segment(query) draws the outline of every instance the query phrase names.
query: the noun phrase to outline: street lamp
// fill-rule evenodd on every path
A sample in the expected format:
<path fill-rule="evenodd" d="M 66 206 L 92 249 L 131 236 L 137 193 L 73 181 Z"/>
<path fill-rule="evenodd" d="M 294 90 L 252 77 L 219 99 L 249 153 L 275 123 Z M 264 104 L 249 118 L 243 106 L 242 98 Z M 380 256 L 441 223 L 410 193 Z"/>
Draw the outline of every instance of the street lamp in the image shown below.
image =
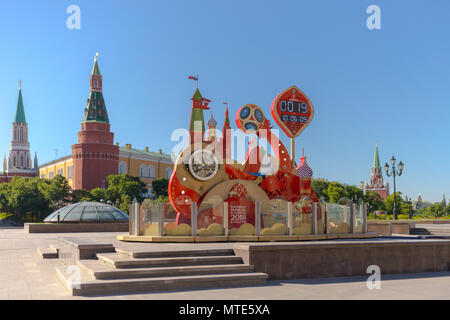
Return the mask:
<path fill-rule="evenodd" d="M 396 175 L 401 176 L 404 166 L 403 162 L 401 160 L 398 165 L 398 169 L 395 168 L 396 159 L 395 159 L 393 155 L 390 161 L 392 165 L 392 169 L 390 173 L 389 170 L 390 168 L 387 162 L 384 167 L 385 168 L 386 174 L 388 177 L 393 176 L 394 188 L 394 204 L 393 206 L 394 220 L 398 220 L 398 210 L 396 196 L 396 181 L 395 179 Z"/>

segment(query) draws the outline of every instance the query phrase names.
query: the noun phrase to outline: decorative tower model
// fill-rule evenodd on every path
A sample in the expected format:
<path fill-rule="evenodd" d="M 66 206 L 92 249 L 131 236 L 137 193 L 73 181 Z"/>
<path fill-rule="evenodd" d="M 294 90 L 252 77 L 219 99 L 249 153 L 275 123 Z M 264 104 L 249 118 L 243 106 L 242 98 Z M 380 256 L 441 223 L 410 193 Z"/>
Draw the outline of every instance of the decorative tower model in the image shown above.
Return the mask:
<path fill-rule="evenodd" d="M 224 121 L 222 135 L 223 135 L 222 142 L 223 150 L 222 148 L 223 159 L 227 159 L 231 158 L 231 129 L 229 117 L 228 106 L 226 106 L 225 115 L 225 119 Z"/>
<path fill-rule="evenodd" d="M 213 114 L 211 112 L 211 117 L 208 121 L 207 123 L 208 127 L 208 135 L 207 140 L 211 142 L 214 142 L 216 139 L 216 131 L 217 121 L 213 118 Z"/>
<path fill-rule="evenodd" d="M 114 144 L 114 135 L 110 130 L 110 124 L 102 92 L 102 76 L 100 72 L 97 60 L 98 53 L 95 58 L 94 65 L 90 77 L 90 91 L 81 126 L 81 131 L 78 132 L 78 144 L 72 145 L 72 154 L 74 166 L 74 174 L 73 189 L 84 189 L 89 190 L 106 185 L 106 177 L 111 174 L 118 174 L 118 168 L 119 147 Z"/>
<path fill-rule="evenodd" d="M 21 85 L 21 80 L 19 86 L 19 95 L 16 110 L 15 119 L 12 125 L 12 139 L 10 143 L 10 148 L 7 168 L 8 174 L 13 174 L 26 176 L 32 169 L 32 163 L 30 153 L 30 148 L 28 138 L 28 126 L 26 121 L 22 96 Z"/>
<path fill-rule="evenodd" d="M 365 191 L 367 193 L 371 191 L 379 194 L 382 199 L 386 199 L 389 195 L 389 183 L 384 183 L 383 178 L 382 169 L 380 165 L 378 150 L 378 144 L 376 144 L 375 154 L 374 159 L 370 180 L 370 184 L 366 185 Z"/>
<path fill-rule="evenodd" d="M 191 143 L 200 143 L 204 141 L 205 128 L 203 110 L 207 110 L 209 109 L 208 105 L 210 100 L 203 98 L 198 88 L 197 88 L 192 98 L 192 104 L 190 124 L 189 133 L 190 131 L 190 139 Z"/>

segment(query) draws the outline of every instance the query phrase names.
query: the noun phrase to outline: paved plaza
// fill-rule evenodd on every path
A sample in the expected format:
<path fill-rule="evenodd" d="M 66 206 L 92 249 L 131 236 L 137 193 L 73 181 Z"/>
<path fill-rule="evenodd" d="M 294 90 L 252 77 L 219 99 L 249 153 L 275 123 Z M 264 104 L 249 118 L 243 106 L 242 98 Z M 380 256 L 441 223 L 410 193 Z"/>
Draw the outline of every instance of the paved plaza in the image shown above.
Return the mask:
<path fill-rule="evenodd" d="M 206 249 L 219 245 L 210 243 L 200 244 L 145 244 L 125 243 L 115 240 L 116 233 L 39 234 L 28 234 L 22 229 L 0 228 L 0 299 L 165 299 L 169 300 L 178 299 L 204 300 L 211 299 L 311 299 L 450 299 L 450 272 L 400 275 L 381 275 L 381 289 L 369 290 L 366 285 L 367 277 L 351 277 L 312 279 L 281 281 L 268 281 L 267 285 L 261 286 L 164 292 L 140 294 L 132 294 L 96 297 L 73 297 L 64 288 L 55 275 L 55 266 L 59 264 L 58 260 L 40 258 L 36 250 L 37 247 L 47 247 L 59 237 L 85 237 L 89 239 L 104 240 L 122 248 L 140 246 L 143 250 L 149 246 L 153 249 L 176 250 L 188 245 Z M 233 247 L 232 243 L 221 243 L 220 247 Z"/>

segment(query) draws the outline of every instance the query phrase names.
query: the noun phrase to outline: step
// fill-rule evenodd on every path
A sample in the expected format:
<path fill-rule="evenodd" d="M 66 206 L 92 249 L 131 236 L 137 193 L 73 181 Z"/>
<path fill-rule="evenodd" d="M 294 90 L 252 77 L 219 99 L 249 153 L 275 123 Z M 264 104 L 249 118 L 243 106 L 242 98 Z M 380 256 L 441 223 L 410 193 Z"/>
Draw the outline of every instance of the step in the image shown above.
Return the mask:
<path fill-rule="evenodd" d="M 199 256 L 212 256 L 233 255 L 235 254 L 233 249 L 222 249 L 190 250 L 175 250 L 153 251 L 148 251 L 144 250 L 140 251 L 131 251 L 123 249 L 116 248 L 116 252 L 135 258 L 141 258 L 174 257 Z"/>
<path fill-rule="evenodd" d="M 173 276 L 184 275 L 213 274 L 240 273 L 253 272 L 255 267 L 251 265 L 239 264 L 217 265 L 182 266 L 170 267 L 136 268 L 128 269 L 116 269 L 111 265 L 102 262 L 97 260 L 84 260 L 82 261 L 77 261 L 78 265 L 95 279 L 122 279 L 127 278 L 150 277 Z"/>
<path fill-rule="evenodd" d="M 146 292 L 180 290 L 187 290 L 205 288 L 236 287 L 259 285 L 265 284 L 267 280 L 267 274 L 254 272 L 250 273 L 217 274 L 209 275 L 195 275 L 167 277 L 144 278 L 126 279 L 102 280 L 81 281 L 80 283 L 71 284 L 62 267 L 58 266 L 56 268 L 57 276 L 63 283 L 66 288 L 75 296 L 98 295 Z"/>
<path fill-rule="evenodd" d="M 55 249 L 50 247 L 48 248 L 37 248 L 37 251 L 39 255 L 40 255 L 42 259 L 57 259 L 58 257 L 58 251 Z"/>
<path fill-rule="evenodd" d="M 102 261 L 113 265 L 117 268 L 132 268 L 174 266 L 199 265 L 237 264 L 242 264 L 243 262 L 241 257 L 235 256 L 204 256 L 182 257 L 147 258 L 131 258 L 126 255 L 115 253 L 104 253 L 100 254 L 97 254 L 98 259 Z"/>

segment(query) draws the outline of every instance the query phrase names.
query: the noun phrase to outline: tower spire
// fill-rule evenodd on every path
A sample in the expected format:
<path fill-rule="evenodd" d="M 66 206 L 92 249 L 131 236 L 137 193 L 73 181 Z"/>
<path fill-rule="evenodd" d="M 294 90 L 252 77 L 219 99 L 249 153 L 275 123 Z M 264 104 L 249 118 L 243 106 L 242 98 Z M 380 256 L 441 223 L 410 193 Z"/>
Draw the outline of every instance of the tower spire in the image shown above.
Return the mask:
<path fill-rule="evenodd" d="M 24 108 L 21 90 L 21 79 L 19 82 L 19 92 L 17 105 L 16 110 L 15 118 L 14 123 L 26 123 Z"/>
<path fill-rule="evenodd" d="M 378 147 L 378 141 L 376 144 L 375 153 L 374 157 L 373 168 L 381 169 L 379 158 Z"/>
<path fill-rule="evenodd" d="M 109 125 L 109 120 L 105 103 L 102 92 L 102 76 L 98 64 L 98 53 L 97 53 L 94 60 L 94 65 L 90 77 L 90 91 L 83 119 L 83 122 L 95 122 L 108 123 Z"/>

